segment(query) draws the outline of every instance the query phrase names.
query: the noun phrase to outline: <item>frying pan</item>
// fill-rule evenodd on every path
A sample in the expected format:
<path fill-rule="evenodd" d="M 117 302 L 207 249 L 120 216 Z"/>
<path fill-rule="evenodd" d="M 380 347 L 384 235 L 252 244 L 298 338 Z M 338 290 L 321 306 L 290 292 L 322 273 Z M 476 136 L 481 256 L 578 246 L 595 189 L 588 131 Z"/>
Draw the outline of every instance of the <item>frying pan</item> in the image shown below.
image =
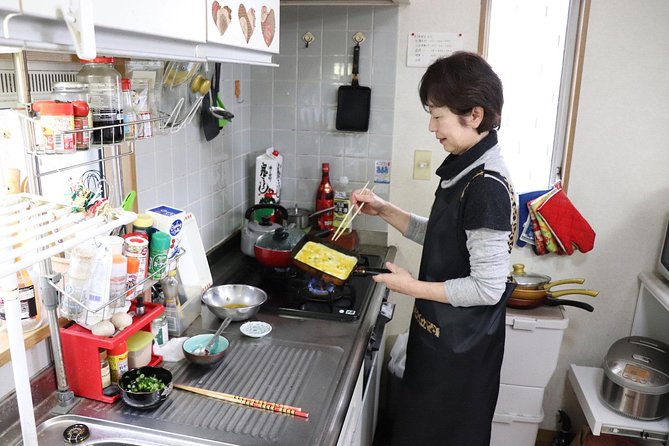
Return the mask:
<path fill-rule="evenodd" d="M 507 306 L 512 308 L 521 309 L 529 309 L 538 307 L 543 305 L 552 306 L 572 306 L 580 308 L 590 312 L 594 311 L 594 307 L 587 303 L 578 301 L 560 299 L 556 299 L 552 297 L 545 297 L 542 299 L 520 299 L 512 297 L 509 297 L 507 301 Z"/>
<path fill-rule="evenodd" d="M 296 259 L 297 255 L 307 242 L 311 242 L 322 245 L 346 255 L 353 257 L 359 260 L 359 256 L 336 245 L 324 242 L 321 238 L 315 237 L 311 234 L 307 234 L 293 248 L 291 254 L 293 265 L 311 275 L 329 283 L 339 286 L 344 285 L 351 275 L 362 276 L 376 275 L 381 274 L 390 273 L 390 270 L 383 268 L 375 268 L 358 266 L 354 266 L 343 279 L 322 271 L 314 266 Z"/>
<path fill-rule="evenodd" d="M 368 132 L 371 100 L 371 88 L 359 86 L 358 75 L 360 46 L 357 42 L 354 48 L 352 75 L 352 82 L 350 86 L 341 86 L 338 90 L 338 105 L 336 117 L 336 130 L 364 132 Z"/>
<path fill-rule="evenodd" d="M 511 296 L 516 299 L 529 300 L 534 300 L 546 298 L 556 298 L 565 295 L 573 294 L 586 295 L 593 297 L 595 297 L 600 293 L 596 290 L 582 289 L 567 289 L 556 291 L 552 291 L 545 289 L 529 290 L 515 288 Z"/>
<path fill-rule="evenodd" d="M 516 289 L 529 290 L 547 290 L 555 286 L 566 284 L 583 284 L 586 280 L 582 278 L 571 278 L 553 281 L 550 276 L 525 271 L 525 265 L 519 263 L 513 265 L 513 270 L 510 276 L 510 281 L 516 284 Z"/>

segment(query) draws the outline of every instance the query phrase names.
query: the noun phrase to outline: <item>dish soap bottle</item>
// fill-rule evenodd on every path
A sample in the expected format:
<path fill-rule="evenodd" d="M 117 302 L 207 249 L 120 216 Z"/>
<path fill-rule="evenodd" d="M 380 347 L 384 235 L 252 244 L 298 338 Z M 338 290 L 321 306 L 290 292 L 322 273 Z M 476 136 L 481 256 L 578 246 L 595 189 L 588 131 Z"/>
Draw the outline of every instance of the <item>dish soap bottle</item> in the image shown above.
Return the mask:
<path fill-rule="evenodd" d="M 316 200 L 316 212 L 329 208 L 334 207 L 334 190 L 329 178 L 329 169 L 330 171 L 329 163 L 322 163 L 322 179 L 317 191 Z M 329 211 L 318 216 L 317 222 L 319 229 L 333 229 L 333 221 L 334 215 L 333 211 Z"/>
<path fill-rule="evenodd" d="M 342 176 L 339 180 L 338 186 L 334 194 L 334 208 L 333 225 L 335 228 L 339 228 L 351 207 L 349 180 L 347 176 Z M 350 224 L 344 232 L 349 234 L 351 231 L 351 226 Z"/>

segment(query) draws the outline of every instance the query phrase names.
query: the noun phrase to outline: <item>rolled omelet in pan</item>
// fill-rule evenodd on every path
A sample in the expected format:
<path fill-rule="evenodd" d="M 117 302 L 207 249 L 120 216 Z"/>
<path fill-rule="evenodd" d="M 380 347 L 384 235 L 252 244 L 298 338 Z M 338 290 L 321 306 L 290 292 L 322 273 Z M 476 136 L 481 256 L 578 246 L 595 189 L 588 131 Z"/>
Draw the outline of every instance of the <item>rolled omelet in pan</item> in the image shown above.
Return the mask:
<path fill-rule="evenodd" d="M 340 252 L 321 244 L 308 241 L 295 256 L 295 260 L 314 268 L 322 272 L 342 280 L 346 280 L 354 268 L 357 264 L 357 258 Z"/>

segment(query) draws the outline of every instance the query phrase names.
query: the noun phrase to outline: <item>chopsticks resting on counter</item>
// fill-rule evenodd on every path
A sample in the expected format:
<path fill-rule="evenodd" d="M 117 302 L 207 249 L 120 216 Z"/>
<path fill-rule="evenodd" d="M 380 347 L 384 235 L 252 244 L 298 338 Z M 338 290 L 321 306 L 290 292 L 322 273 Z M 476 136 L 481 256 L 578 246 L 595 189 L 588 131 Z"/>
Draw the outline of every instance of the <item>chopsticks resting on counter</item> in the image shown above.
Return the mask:
<path fill-rule="evenodd" d="M 358 207 L 354 214 L 351 216 L 354 208 L 353 204 L 343 219 L 338 229 L 336 230 L 331 239 L 333 241 L 337 241 L 341 236 L 348 228 L 354 219 L 360 212 L 365 203 L 363 201 Z M 365 194 L 367 190 L 367 186 L 370 184 L 368 180 L 363 188 L 361 194 Z M 370 189 L 369 188 L 368 193 L 372 193 L 375 187 L 375 185 Z"/>
<path fill-rule="evenodd" d="M 297 416 L 305 418 L 309 418 L 309 413 L 305 412 L 304 413 L 300 407 L 291 406 L 273 402 L 239 396 L 190 386 L 179 384 L 174 384 L 173 387 L 179 389 L 225 401 L 244 405 Z"/>

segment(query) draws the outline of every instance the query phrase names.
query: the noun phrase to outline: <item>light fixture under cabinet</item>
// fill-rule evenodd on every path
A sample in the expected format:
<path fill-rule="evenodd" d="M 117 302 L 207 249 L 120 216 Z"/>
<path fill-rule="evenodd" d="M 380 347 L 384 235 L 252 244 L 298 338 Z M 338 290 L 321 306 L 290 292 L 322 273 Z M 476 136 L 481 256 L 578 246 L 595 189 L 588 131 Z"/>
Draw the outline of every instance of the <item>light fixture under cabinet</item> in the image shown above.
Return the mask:
<path fill-rule="evenodd" d="M 411 0 L 280 0 L 280 4 L 283 6 L 316 6 L 320 5 L 337 6 L 398 6 L 401 4 L 409 4 Z"/>

